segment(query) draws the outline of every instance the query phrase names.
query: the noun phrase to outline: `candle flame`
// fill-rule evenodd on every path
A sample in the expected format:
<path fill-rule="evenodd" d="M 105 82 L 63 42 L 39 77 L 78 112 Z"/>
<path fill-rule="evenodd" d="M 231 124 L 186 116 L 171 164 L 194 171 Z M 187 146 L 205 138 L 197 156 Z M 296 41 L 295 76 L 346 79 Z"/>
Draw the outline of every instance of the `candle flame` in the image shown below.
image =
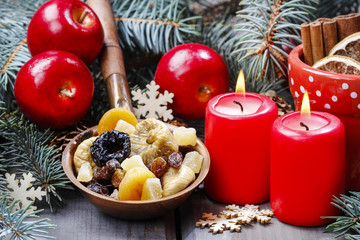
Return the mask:
<path fill-rule="evenodd" d="M 309 98 L 308 93 L 306 90 L 303 96 L 302 104 L 301 109 L 301 116 L 310 116 L 310 102 Z"/>
<path fill-rule="evenodd" d="M 245 78 L 243 70 L 240 70 L 237 81 L 236 85 L 235 92 L 238 92 L 244 94 L 245 92 Z"/>

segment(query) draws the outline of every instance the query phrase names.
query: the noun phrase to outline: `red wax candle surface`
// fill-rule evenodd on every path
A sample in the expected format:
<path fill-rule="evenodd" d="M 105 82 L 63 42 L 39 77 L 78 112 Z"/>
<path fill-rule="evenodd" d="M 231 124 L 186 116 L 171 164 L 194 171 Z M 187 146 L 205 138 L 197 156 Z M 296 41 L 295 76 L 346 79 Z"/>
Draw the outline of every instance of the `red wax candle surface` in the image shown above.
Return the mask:
<path fill-rule="evenodd" d="M 243 94 L 237 93 L 226 93 L 212 98 L 208 103 L 205 116 L 205 144 L 210 154 L 211 161 L 211 165 L 208 176 L 205 180 L 205 188 L 209 196 L 215 200 L 226 203 L 243 204 L 254 204 L 268 201 L 270 196 L 269 190 L 270 170 L 270 132 L 273 121 L 277 118 L 278 110 L 275 103 L 268 97 L 254 93 L 247 93 Z M 243 110 L 241 112 L 241 106 L 237 103 L 241 103 Z"/>
<path fill-rule="evenodd" d="M 271 137 L 271 188 L 271 207 L 278 220 L 295 225 L 306 226 L 315 226 L 324 225 L 332 220 L 320 218 L 323 216 L 333 216 L 339 214 L 339 210 L 331 205 L 333 197 L 344 193 L 345 171 L 345 146 L 344 127 L 340 120 L 332 114 L 312 111 L 310 117 L 301 117 L 299 112 L 287 114 L 276 120 L 273 125 Z M 301 121 L 309 128 L 308 132 L 304 126 L 299 126 Z"/>

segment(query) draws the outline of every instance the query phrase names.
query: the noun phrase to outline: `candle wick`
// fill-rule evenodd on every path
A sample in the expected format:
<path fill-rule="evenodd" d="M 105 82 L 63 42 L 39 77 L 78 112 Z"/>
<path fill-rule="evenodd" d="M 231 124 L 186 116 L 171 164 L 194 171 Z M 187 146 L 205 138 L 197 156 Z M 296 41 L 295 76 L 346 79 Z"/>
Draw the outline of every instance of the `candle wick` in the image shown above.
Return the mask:
<path fill-rule="evenodd" d="M 309 131 L 309 127 L 305 124 L 302 122 L 300 122 L 300 126 L 305 127 L 306 131 Z"/>
<path fill-rule="evenodd" d="M 241 111 L 243 112 L 243 105 L 239 102 L 235 100 L 232 102 L 240 106 Z"/>

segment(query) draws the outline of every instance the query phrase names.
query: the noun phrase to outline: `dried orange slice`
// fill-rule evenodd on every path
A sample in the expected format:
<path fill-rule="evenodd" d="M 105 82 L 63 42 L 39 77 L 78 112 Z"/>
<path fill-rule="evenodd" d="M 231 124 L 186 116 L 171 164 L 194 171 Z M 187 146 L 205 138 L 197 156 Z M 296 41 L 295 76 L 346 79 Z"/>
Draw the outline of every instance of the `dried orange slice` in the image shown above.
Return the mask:
<path fill-rule="evenodd" d="M 337 55 L 346 56 L 360 62 L 360 32 L 357 32 L 345 38 L 334 46 L 329 53 L 329 56 Z"/>
<path fill-rule="evenodd" d="M 99 122 L 98 127 L 98 133 L 99 135 L 103 133 L 104 132 L 114 130 L 119 120 L 121 120 L 125 121 L 134 126 L 136 126 L 138 122 L 137 118 L 135 116 L 130 110 L 123 108 L 114 108 L 109 110 L 102 116 L 102 117 Z"/>
<path fill-rule="evenodd" d="M 329 56 L 322 59 L 316 62 L 313 66 L 315 68 L 326 71 L 336 73 L 345 74 L 356 75 L 360 75 L 360 62 L 356 61 L 351 58 L 343 56 L 333 55 L 335 56 Z"/>

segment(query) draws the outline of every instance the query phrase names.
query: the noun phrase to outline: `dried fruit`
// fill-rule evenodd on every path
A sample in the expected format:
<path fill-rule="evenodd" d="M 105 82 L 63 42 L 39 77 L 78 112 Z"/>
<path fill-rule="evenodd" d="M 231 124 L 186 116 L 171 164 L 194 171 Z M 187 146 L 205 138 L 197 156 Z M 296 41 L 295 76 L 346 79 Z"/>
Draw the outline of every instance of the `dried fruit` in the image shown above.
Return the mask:
<path fill-rule="evenodd" d="M 174 137 L 171 132 L 164 123 L 160 121 L 155 119 L 149 118 L 137 124 L 135 132 L 131 136 L 131 149 L 133 153 L 141 156 L 146 166 L 150 166 L 151 162 L 156 158 L 160 156 L 168 157 L 172 152 L 178 152 L 178 145 Z"/>
<path fill-rule="evenodd" d="M 106 162 L 112 159 L 115 159 L 121 163 L 125 159 L 130 155 L 130 138 L 128 134 L 123 132 L 119 132 L 115 130 L 109 132 L 105 132 L 98 137 L 90 148 L 91 152 L 91 155 L 97 166 L 102 167 L 100 166 L 105 166 Z"/>
<path fill-rule="evenodd" d="M 177 142 L 180 146 L 188 145 L 195 146 L 197 141 L 196 130 L 193 128 L 186 128 L 182 126 L 177 128 L 173 131 L 173 134 Z"/>
<path fill-rule="evenodd" d="M 360 33 L 356 31 L 356 33 L 349 35 L 334 46 L 329 53 L 329 56 L 335 55 L 339 55 L 349 57 L 357 61 L 360 61 L 360 54 L 359 56 L 360 50 Z"/>
<path fill-rule="evenodd" d="M 201 155 L 196 151 L 193 151 L 186 154 L 182 164 L 187 166 L 191 168 L 194 172 L 195 173 L 199 173 L 201 169 L 203 160 L 203 156 Z"/>
<path fill-rule="evenodd" d="M 163 197 L 169 196 L 178 192 L 186 188 L 189 184 L 195 180 L 195 173 L 190 168 L 185 165 L 182 165 L 180 169 L 176 169 L 171 167 L 164 175 L 162 178 L 163 192 Z"/>
<path fill-rule="evenodd" d="M 173 152 L 173 153 L 169 155 L 168 160 L 168 164 L 172 167 L 178 169 L 180 168 L 183 160 L 182 154 L 179 152 Z"/>
<path fill-rule="evenodd" d="M 181 152 L 184 157 L 188 152 L 194 151 L 196 150 L 194 146 L 188 145 L 186 146 L 179 146 L 179 152 Z"/>
<path fill-rule="evenodd" d="M 108 168 L 106 166 L 99 168 L 99 167 L 95 169 L 93 176 L 95 180 L 99 182 L 100 181 L 109 181 L 111 179 L 112 173 L 109 173 Z"/>
<path fill-rule="evenodd" d="M 90 190 L 94 192 L 98 193 L 102 195 L 108 195 L 109 192 L 108 188 L 95 181 L 92 182 L 86 187 Z"/>
<path fill-rule="evenodd" d="M 336 55 L 332 55 L 334 56 L 328 56 L 316 62 L 313 66 L 314 68 L 319 69 L 325 71 L 336 73 L 345 74 L 356 75 L 360 75 L 360 63 L 348 57 Z"/>
<path fill-rule="evenodd" d="M 118 188 L 121 182 L 125 175 L 125 171 L 120 169 L 117 169 L 114 173 L 111 178 L 111 182 L 114 187 Z"/>
<path fill-rule="evenodd" d="M 121 166 L 120 163 L 115 159 L 111 159 L 113 160 L 109 160 L 106 164 L 106 168 L 107 168 L 109 173 L 113 174 L 118 168 L 119 170 Z"/>
<path fill-rule="evenodd" d="M 118 196 L 120 200 L 140 200 L 144 183 L 149 178 L 155 178 L 155 176 L 150 170 L 140 167 L 135 167 L 126 172 L 125 176 L 121 182 L 119 186 L 119 194 Z"/>
<path fill-rule="evenodd" d="M 131 124 L 123 120 L 119 120 L 116 125 L 115 128 L 115 130 L 122 132 L 128 133 L 129 135 L 135 131 L 135 126 L 134 126 Z"/>
<path fill-rule="evenodd" d="M 156 178 L 148 178 L 145 182 L 143 186 L 142 194 L 141 196 L 141 200 L 149 200 L 160 199 L 162 196 L 162 189 L 160 179 Z"/>
<path fill-rule="evenodd" d="M 86 163 L 84 162 L 89 162 L 92 168 L 96 167 L 96 165 L 91 156 L 91 153 L 90 148 L 93 144 L 97 137 L 92 137 L 90 138 L 85 140 L 81 142 L 77 148 L 74 154 L 74 164 L 76 172 L 78 173 L 82 164 Z"/>
<path fill-rule="evenodd" d="M 85 162 L 85 163 L 81 165 L 80 169 L 77 176 L 77 180 L 80 182 L 90 182 L 92 180 L 93 176 L 93 171 L 91 166 L 89 162 Z"/>
<path fill-rule="evenodd" d="M 126 159 L 121 163 L 121 167 L 126 171 L 128 171 L 132 168 L 137 167 L 142 167 L 147 169 L 147 168 L 144 164 L 142 159 L 140 155 L 135 155 L 131 157 Z"/>
<path fill-rule="evenodd" d="M 165 174 L 169 167 L 168 163 L 167 162 L 164 158 L 160 157 L 159 157 L 152 161 L 150 168 L 150 171 L 155 174 L 156 177 L 159 178 Z"/>
<path fill-rule="evenodd" d="M 115 129 L 116 125 L 117 124 L 119 120 L 123 120 L 134 126 L 136 126 L 138 122 L 136 117 L 135 116 L 130 110 L 123 108 L 112 108 L 105 113 L 100 120 L 98 126 L 98 133 L 99 135 L 107 131 L 111 131 L 111 130 Z"/>

